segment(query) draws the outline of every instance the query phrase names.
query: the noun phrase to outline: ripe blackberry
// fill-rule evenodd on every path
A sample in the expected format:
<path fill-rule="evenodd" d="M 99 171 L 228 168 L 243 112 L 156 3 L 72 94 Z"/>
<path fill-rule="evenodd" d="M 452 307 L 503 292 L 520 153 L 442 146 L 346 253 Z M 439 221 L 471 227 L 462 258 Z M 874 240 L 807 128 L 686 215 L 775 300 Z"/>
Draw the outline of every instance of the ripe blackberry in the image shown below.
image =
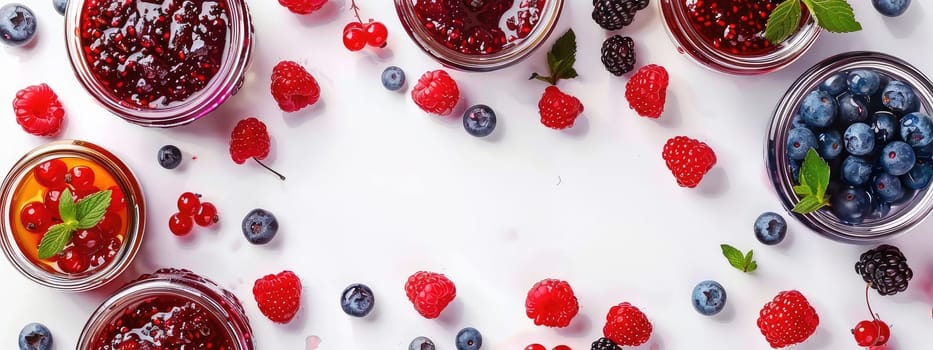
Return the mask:
<path fill-rule="evenodd" d="M 601 61 L 609 72 L 616 76 L 620 76 L 633 70 L 636 60 L 636 54 L 634 46 L 634 41 L 629 37 L 624 37 L 619 35 L 615 35 L 605 40 L 602 46 L 601 55 Z"/>
<path fill-rule="evenodd" d="M 896 246 L 882 245 L 862 254 L 859 261 L 855 265 L 856 272 L 860 274 L 866 282 L 870 283 L 871 287 L 877 290 L 880 295 L 892 295 L 907 290 L 909 280 L 913 278 L 913 272 L 907 264 L 907 259 Z"/>
<path fill-rule="evenodd" d="M 593 0 L 594 9 L 592 15 L 593 20 L 603 28 L 607 30 L 617 30 L 631 24 L 637 11 L 644 9 L 648 6 L 650 0 Z"/>
<path fill-rule="evenodd" d="M 618 345 L 610 339 L 603 337 L 592 343 L 591 350 L 618 350 L 620 349 Z"/>

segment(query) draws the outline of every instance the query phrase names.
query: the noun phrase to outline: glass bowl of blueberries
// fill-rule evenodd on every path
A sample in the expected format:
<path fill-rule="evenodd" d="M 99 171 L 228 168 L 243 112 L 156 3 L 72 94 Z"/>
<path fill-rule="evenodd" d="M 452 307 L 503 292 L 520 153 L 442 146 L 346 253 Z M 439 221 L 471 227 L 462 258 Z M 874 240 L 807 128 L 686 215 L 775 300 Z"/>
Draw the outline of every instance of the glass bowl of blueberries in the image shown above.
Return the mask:
<path fill-rule="evenodd" d="M 929 117 L 933 109 L 933 83 L 915 67 L 895 57 L 878 52 L 850 52 L 831 57 L 817 64 L 799 77 L 781 99 L 774 111 L 767 136 L 765 152 L 769 177 L 784 207 L 798 220 L 814 231 L 830 238 L 851 243 L 871 243 L 908 231 L 924 220 L 933 209 L 933 192 L 928 190 L 933 174 L 933 120 Z"/>

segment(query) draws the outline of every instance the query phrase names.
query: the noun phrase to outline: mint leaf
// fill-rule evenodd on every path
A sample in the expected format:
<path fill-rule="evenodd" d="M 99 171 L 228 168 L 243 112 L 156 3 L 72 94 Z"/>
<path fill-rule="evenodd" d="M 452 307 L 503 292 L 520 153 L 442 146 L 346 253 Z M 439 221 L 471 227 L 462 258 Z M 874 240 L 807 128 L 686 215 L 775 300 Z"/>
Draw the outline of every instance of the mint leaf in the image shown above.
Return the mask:
<path fill-rule="evenodd" d="M 835 33 L 844 33 L 858 31 L 862 29 L 861 25 L 855 18 L 854 11 L 849 3 L 845 0 L 802 0 L 816 19 L 819 26 L 829 31 Z"/>
<path fill-rule="evenodd" d="M 777 6 L 772 12 L 767 21 L 765 33 L 765 38 L 773 43 L 779 43 L 783 41 L 795 32 L 798 28 L 802 12 L 799 0 L 786 0 Z"/>
<path fill-rule="evenodd" d="M 757 264 L 753 259 L 753 250 L 750 250 L 745 256 L 744 261 L 744 265 L 743 272 L 751 272 L 757 269 Z"/>
<path fill-rule="evenodd" d="M 802 185 L 798 185 L 793 187 L 794 190 L 796 194 L 803 196 L 810 195 L 814 193 L 811 193 L 811 187 Z"/>
<path fill-rule="evenodd" d="M 752 261 L 747 265 L 746 272 L 754 272 L 757 268 L 758 265 L 757 265 L 756 261 Z"/>
<path fill-rule="evenodd" d="M 808 152 L 803 162 L 800 170 L 799 179 L 800 185 L 794 186 L 794 190 L 797 195 L 801 196 L 801 200 L 795 206 L 792 211 L 796 213 L 803 214 L 811 213 L 827 205 L 826 191 L 828 187 L 830 175 L 830 170 L 829 166 L 812 147 Z"/>
<path fill-rule="evenodd" d="M 818 197 L 812 196 L 806 196 L 799 202 L 795 206 L 792 210 L 793 212 L 801 214 L 806 214 L 814 212 L 818 210 L 823 207 L 829 204 L 825 201 L 819 201 Z"/>
<path fill-rule="evenodd" d="M 75 204 L 73 195 L 70 190 L 66 188 L 61 194 L 59 200 L 59 215 L 64 223 L 72 223 L 76 221 L 76 213 L 77 209 Z"/>
<path fill-rule="evenodd" d="M 41 239 L 38 250 L 38 258 L 42 259 L 46 259 L 51 257 L 62 251 L 67 244 L 71 240 L 71 236 L 75 229 L 66 223 L 60 223 L 50 227 L 46 233 Z"/>
<path fill-rule="evenodd" d="M 88 196 L 77 202 L 76 208 L 77 224 L 77 229 L 86 229 L 96 226 L 102 220 L 111 201 L 112 194 L 110 190 L 103 190 Z"/>
<path fill-rule="evenodd" d="M 555 86 L 560 79 L 569 79 L 577 77 L 578 74 L 573 67 L 575 63 L 577 47 L 575 33 L 570 29 L 558 39 L 547 54 L 547 60 L 550 76 L 543 76 L 537 73 L 533 73 L 529 79 L 537 79 L 548 83 Z"/>
<path fill-rule="evenodd" d="M 738 249 L 727 244 L 721 244 L 722 253 L 726 257 L 730 264 L 730 265 L 739 270 L 745 272 L 751 272 L 757 269 L 757 263 L 752 259 L 753 255 L 753 251 L 749 251 L 748 253 L 744 254 Z"/>

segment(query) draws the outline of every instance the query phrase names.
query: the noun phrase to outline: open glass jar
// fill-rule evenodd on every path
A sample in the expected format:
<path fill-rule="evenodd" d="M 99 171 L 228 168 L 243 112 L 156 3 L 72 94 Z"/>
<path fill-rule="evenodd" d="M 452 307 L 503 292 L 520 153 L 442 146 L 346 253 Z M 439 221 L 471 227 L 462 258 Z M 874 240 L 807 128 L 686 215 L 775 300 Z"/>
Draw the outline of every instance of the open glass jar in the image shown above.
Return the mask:
<path fill-rule="evenodd" d="M 145 223 L 145 213 L 143 193 L 135 177 L 128 167 L 113 154 L 99 146 L 83 141 L 70 140 L 50 143 L 32 150 L 16 163 L 3 182 L 0 203 L 0 244 L 6 257 L 18 271 L 31 280 L 44 286 L 71 291 L 83 291 L 96 288 L 114 279 L 127 269 L 134 258 L 142 242 Z M 48 258 L 39 258 L 38 246 L 50 226 L 60 222 L 58 203 L 61 195 L 66 189 L 79 201 L 84 197 L 102 190 L 111 190 L 111 203 L 101 221 L 92 227 L 74 232 L 62 251 Z"/>
<path fill-rule="evenodd" d="M 170 0 L 154 2 L 141 0 L 70 0 L 65 15 L 65 35 L 67 50 L 75 75 L 88 92 L 102 105 L 116 115 L 134 124 L 155 127 L 170 127 L 189 123 L 211 112 L 237 92 L 242 83 L 252 55 L 253 30 L 246 0 Z"/>
<path fill-rule="evenodd" d="M 236 297 L 213 282 L 186 270 L 162 269 L 152 274 L 145 275 L 125 286 L 101 304 L 88 320 L 78 340 L 77 350 L 112 350 L 128 348 L 148 349 L 154 346 L 166 349 L 203 348 L 208 349 L 253 350 L 252 331 L 241 304 Z M 126 346 L 127 342 L 136 343 L 137 347 Z"/>
<path fill-rule="evenodd" d="M 780 100 L 773 114 L 765 145 L 765 153 L 768 175 L 784 207 L 789 211 L 802 199 L 794 191 L 797 169 L 795 163 L 788 158 L 788 137 L 792 129 L 799 126 L 802 121 L 796 120 L 801 103 L 808 94 L 820 87 L 821 83 L 841 72 L 851 72 L 855 70 L 866 70 L 878 73 L 883 80 L 904 82 L 912 87 L 917 97 L 917 109 L 927 114 L 933 110 L 933 83 L 917 69 L 902 60 L 885 54 L 873 52 L 852 52 L 831 57 L 817 64 L 801 75 Z M 869 243 L 885 239 L 907 231 L 921 223 L 933 210 L 933 192 L 926 186 L 916 190 L 905 191 L 903 197 L 890 204 L 874 201 L 881 196 L 872 195 L 872 209 L 856 223 L 844 221 L 828 209 L 822 209 L 806 215 L 791 212 L 792 216 L 819 234 L 841 241 L 853 243 Z M 917 163 L 928 162 L 933 153 L 917 149 Z M 870 105 L 877 103 L 878 95 L 872 95 Z M 892 117 L 896 123 L 902 116 L 895 113 Z M 841 174 L 831 174 L 831 179 L 837 179 Z M 873 128 L 878 126 L 877 122 L 868 122 Z M 880 171 L 877 167 L 872 169 L 873 175 Z M 842 161 L 840 157 L 829 163 Z M 865 186 L 874 186 L 871 181 Z M 882 89 L 886 83 L 882 80 Z"/>
<path fill-rule="evenodd" d="M 491 71 L 500 69 L 519 62 L 543 44 L 553 30 L 560 16 L 564 0 L 539 0 L 470 2 L 457 0 L 432 1 L 424 0 L 393 0 L 401 23 L 411 38 L 422 50 L 445 66 L 468 71 Z"/>

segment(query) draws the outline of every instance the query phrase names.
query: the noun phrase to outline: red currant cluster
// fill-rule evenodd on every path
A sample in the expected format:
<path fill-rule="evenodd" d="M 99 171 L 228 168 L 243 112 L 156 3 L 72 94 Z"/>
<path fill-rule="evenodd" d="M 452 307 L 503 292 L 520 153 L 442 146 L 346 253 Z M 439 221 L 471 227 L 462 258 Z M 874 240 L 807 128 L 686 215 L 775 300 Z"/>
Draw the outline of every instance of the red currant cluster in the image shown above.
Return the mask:
<path fill-rule="evenodd" d="M 218 222 L 219 218 L 216 207 L 211 202 L 200 202 L 201 195 L 190 192 L 185 192 L 178 197 L 177 206 L 179 211 L 171 216 L 169 220 L 169 228 L 172 233 L 178 236 L 183 236 L 188 234 L 192 229 L 194 222 L 200 226 L 204 227 L 208 227 Z"/>
<path fill-rule="evenodd" d="M 866 347 L 870 349 L 883 348 L 888 341 L 891 335 L 889 326 L 879 318 L 877 314 L 873 313 L 868 297 L 868 292 L 870 288 L 871 284 L 866 287 L 866 303 L 873 319 L 869 320 L 862 320 L 851 330 L 856 342 L 859 346 Z"/>
<path fill-rule="evenodd" d="M 361 50 L 367 45 L 380 48 L 385 47 L 387 39 L 388 33 L 386 26 L 382 23 L 371 19 L 364 24 L 359 14 L 359 8 L 355 3 L 355 1 L 351 0 L 351 8 L 354 12 L 356 20 L 347 24 L 344 29 L 343 34 L 343 42 L 346 48 L 352 51 L 357 51 Z"/>

